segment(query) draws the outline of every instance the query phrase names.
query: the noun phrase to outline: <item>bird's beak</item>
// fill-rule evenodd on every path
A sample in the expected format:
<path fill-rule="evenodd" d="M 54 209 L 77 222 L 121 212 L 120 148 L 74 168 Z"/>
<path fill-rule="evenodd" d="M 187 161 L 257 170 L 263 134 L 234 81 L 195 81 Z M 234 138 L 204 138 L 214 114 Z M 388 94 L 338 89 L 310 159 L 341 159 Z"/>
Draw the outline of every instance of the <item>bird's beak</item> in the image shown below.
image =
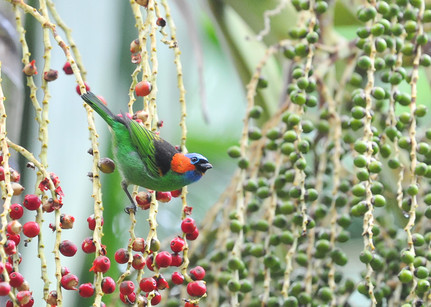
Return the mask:
<path fill-rule="evenodd" d="M 214 167 L 209 163 L 207 162 L 205 163 L 199 164 L 196 166 L 200 172 L 204 173 L 208 170 Z"/>

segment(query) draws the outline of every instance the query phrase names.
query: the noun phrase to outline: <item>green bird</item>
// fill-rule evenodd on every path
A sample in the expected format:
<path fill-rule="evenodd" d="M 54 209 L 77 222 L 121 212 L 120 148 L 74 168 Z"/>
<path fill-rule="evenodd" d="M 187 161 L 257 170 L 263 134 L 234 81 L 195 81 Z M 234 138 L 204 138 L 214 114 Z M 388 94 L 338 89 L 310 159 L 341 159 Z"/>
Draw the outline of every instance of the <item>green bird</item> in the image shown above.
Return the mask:
<path fill-rule="evenodd" d="M 96 112 L 100 115 L 105 122 L 109 125 L 112 136 L 114 158 L 123 178 L 121 185 L 133 206 L 126 208 L 126 212 L 130 213 L 130 211 L 136 212 L 136 206 L 135 202 L 128 191 L 128 185 L 132 184 L 156 191 L 174 191 L 199 180 L 212 166 L 205 157 L 197 153 L 190 153 L 184 154 L 180 152 L 173 146 L 145 127 L 137 122 L 128 118 L 123 112 L 121 115 L 114 115 L 102 102 L 98 97 L 91 92 L 87 92 L 80 97 Z"/>

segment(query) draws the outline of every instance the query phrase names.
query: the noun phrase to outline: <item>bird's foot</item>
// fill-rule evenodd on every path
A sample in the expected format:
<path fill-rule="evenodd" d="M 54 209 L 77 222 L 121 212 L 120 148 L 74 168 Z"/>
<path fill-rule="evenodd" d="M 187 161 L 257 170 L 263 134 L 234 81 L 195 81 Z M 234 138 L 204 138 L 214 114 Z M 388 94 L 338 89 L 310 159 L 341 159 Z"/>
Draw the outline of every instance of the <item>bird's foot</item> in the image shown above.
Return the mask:
<path fill-rule="evenodd" d="M 137 208 L 136 204 L 132 203 L 132 205 L 128 207 L 127 207 L 123 210 L 128 214 L 130 215 L 131 213 L 136 214 Z"/>

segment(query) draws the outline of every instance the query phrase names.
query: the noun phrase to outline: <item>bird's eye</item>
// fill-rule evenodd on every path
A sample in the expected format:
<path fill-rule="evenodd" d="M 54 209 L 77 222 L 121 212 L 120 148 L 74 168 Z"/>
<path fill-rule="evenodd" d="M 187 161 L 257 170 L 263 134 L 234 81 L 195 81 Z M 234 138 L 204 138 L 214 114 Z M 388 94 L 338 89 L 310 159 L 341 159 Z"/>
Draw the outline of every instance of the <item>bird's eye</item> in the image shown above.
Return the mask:
<path fill-rule="evenodd" d="M 198 158 L 194 157 L 192 157 L 191 160 L 192 163 L 196 163 L 198 160 Z"/>

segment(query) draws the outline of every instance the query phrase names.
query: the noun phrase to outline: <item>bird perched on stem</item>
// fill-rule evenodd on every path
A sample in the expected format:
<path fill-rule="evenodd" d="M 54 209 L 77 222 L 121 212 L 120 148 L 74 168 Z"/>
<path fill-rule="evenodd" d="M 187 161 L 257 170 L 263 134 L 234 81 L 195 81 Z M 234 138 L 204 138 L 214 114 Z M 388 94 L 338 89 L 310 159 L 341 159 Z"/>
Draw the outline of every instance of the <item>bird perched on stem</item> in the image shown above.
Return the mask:
<path fill-rule="evenodd" d="M 98 97 L 91 92 L 87 92 L 80 97 L 95 111 L 99 114 L 102 118 L 110 127 L 113 140 L 113 149 L 115 160 L 123 177 L 122 184 L 123 189 L 132 203 L 132 207 L 127 207 L 125 212 L 136 211 L 136 205 L 128 190 L 128 185 L 132 184 L 156 191 L 172 191 L 177 190 L 200 179 L 212 166 L 205 157 L 197 153 L 190 153 L 184 154 L 180 152 L 172 145 L 137 122 L 128 118 L 123 112 L 122 115 L 114 115 L 102 102 Z"/>

